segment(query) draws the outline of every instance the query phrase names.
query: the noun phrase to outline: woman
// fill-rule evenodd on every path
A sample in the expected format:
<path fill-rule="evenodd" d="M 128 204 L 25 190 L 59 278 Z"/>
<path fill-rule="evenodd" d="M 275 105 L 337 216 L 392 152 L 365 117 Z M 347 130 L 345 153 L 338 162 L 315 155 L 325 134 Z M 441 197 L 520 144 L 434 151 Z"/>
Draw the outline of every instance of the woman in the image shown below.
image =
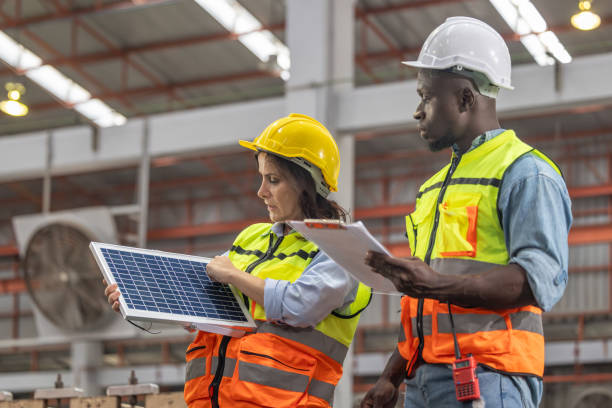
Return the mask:
<path fill-rule="evenodd" d="M 234 338 L 200 331 L 186 352 L 187 366 L 185 389 L 185 399 L 190 408 L 213 407 L 331 407 L 334 389 L 342 374 L 342 364 L 358 323 L 360 312 L 370 303 L 371 290 L 352 279 L 323 252 L 288 226 L 284 221 L 310 218 L 343 219 L 347 216 L 341 207 L 326 198 L 330 191 L 336 191 L 340 163 L 338 149 L 332 136 L 322 124 L 305 115 L 291 114 L 272 123 L 253 142 L 239 141 L 242 146 L 255 151 L 258 168 L 262 181 L 257 194 L 266 204 L 271 222 L 251 225 L 238 235 L 227 256 L 217 256 L 207 265 L 207 275 L 216 281 L 231 284 L 240 291 L 250 312 L 258 324 L 256 331 L 241 338 Z M 116 286 L 112 285 L 105 292 L 114 309 L 118 309 Z"/>

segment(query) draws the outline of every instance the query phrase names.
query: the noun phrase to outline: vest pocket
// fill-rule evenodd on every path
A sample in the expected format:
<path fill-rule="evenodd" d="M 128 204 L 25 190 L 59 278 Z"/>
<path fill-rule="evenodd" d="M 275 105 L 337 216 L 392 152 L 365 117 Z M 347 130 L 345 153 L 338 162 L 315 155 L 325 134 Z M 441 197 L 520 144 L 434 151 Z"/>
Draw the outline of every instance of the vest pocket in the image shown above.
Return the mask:
<path fill-rule="evenodd" d="M 283 408 L 307 406 L 307 391 L 311 383 L 317 363 L 315 357 L 308 354 L 290 344 L 283 339 L 273 334 L 262 333 L 244 337 L 241 342 L 238 353 L 237 366 L 232 379 L 231 394 L 236 401 L 248 401 L 253 404 L 266 407 Z"/>
<path fill-rule="evenodd" d="M 426 202 L 422 201 L 417 204 L 415 211 L 406 216 L 406 232 L 412 256 L 416 256 L 419 250 L 424 251 L 427 249 L 422 246 L 427 245 L 433 222 L 435 205 L 430 205 Z"/>
<path fill-rule="evenodd" d="M 449 196 L 449 199 L 439 205 L 440 220 L 440 224 L 438 228 L 439 240 L 439 253 L 441 257 L 456 257 L 461 256 L 472 257 L 476 257 L 477 249 L 477 229 L 478 205 L 482 195 L 479 193 L 455 193 Z"/>
<path fill-rule="evenodd" d="M 510 352 L 512 332 L 509 313 L 500 314 L 480 309 L 467 309 L 451 305 L 454 324 L 462 356 L 470 353 L 476 356 L 483 354 L 501 354 Z M 454 356 L 454 342 L 447 304 L 441 304 L 436 301 L 433 307 L 432 330 L 432 351 L 434 355 L 441 357 Z M 481 310 L 487 313 L 476 313 Z"/>
<path fill-rule="evenodd" d="M 209 398 L 208 386 L 212 379 L 210 368 L 212 360 L 212 355 L 218 335 L 203 332 L 199 332 L 195 339 L 186 350 L 186 357 L 185 394 L 185 400 L 189 402 L 196 399 Z"/>

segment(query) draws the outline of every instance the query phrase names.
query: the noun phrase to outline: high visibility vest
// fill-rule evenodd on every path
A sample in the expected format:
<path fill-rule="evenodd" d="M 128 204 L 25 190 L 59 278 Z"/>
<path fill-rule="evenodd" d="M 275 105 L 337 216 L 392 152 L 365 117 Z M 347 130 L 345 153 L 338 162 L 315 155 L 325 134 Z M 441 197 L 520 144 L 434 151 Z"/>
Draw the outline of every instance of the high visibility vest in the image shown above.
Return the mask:
<path fill-rule="evenodd" d="M 509 259 L 497 204 L 499 190 L 506 170 L 521 156 L 528 153 L 535 154 L 545 160 L 560 174 L 558 167 L 546 156 L 519 140 L 512 130 L 508 130 L 459 157 L 453 154 L 452 161 L 422 185 L 417 196 L 415 211 L 406 217 L 407 234 L 413 256 L 418 257 L 442 274 L 478 274 L 495 266 L 508 264 Z M 544 341 L 540 307 L 530 306 L 501 310 L 490 310 L 482 308 L 466 308 L 450 305 L 456 333 L 462 356 L 471 353 L 478 362 L 500 371 L 512 374 L 524 374 L 542 377 L 544 368 Z M 448 305 L 432 299 L 416 299 L 404 295 L 402 299 L 402 329 L 398 343 L 398 350 L 407 361 L 407 373 L 411 375 L 420 354 L 425 363 L 451 363 L 455 360 L 453 336 Z M 419 325 L 422 336 L 419 340 Z"/>
<path fill-rule="evenodd" d="M 219 407 L 331 407 L 334 390 L 342 374 L 342 365 L 356 329 L 360 313 L 368 304 L 371 298 L 371 289 L 360 284 L 354 301 L 341 312 L 334 311 L 313 328 L 296 328 L 267 321 L 264 307 L 246 297 L 250 312 L 258 325 L 256 331 L 241 338 L 231 338 L 209 333 L 199 332 L 187 351 L 187 368 L 185 388 L 185 399 L 191 408 L 214 406 L 211 400 L 218 401 Z M 262 279 L 269 278 L 293 282 L 298 279 L 318 252 L 318 247 L 295 232 L 278 238 L 271 231 L 271 224 L 255 224 L 242 231 L 233 244 L 229 256 L 236 267 Z"/>

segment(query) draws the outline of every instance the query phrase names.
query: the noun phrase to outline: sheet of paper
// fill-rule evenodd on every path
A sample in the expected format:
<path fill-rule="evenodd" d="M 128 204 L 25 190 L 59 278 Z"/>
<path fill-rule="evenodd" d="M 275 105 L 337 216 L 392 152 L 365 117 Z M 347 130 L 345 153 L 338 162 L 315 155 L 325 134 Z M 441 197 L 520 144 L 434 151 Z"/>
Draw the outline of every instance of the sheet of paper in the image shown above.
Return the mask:
<path fill-rule="evenodd" d="M 368 249 L 391 255 L 370 233 L 360 221 L 350 224 L 343 224 L 344 228 L 324 228 L 310 227 L 301 221 L 289 221 L 290 225 L 307 239 L 314 242 L 333 260 L 349 273 L 378 293 L 400 294 L 390 280 L 374 272 L 363 262 Z"/>

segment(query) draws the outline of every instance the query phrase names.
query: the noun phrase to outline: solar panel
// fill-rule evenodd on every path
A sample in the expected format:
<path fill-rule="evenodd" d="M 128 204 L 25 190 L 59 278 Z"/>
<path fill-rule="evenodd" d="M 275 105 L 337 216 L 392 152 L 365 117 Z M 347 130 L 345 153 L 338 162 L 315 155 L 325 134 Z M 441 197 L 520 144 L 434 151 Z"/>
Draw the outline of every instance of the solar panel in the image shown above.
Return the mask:
<path fill-rule="evenodd" d="M 214 328 L 220 328 L 222 334 L 233 334 L 223 332 L 223 327 L 243 328 L 247 330 L 255 327 L 254 321 L 244 306 L 241 298 L 227 285 L 210 280 L 206 273 L 206 267 L 210 259 L 201 257 L 94 242 L 91 242 L 90 248 L 108 284 L 116 283 L 121 294 L 119 298 L 120 310 L 124 319 L 180 323 L 192 323 L 204 330 L 218 332 Z"/>

